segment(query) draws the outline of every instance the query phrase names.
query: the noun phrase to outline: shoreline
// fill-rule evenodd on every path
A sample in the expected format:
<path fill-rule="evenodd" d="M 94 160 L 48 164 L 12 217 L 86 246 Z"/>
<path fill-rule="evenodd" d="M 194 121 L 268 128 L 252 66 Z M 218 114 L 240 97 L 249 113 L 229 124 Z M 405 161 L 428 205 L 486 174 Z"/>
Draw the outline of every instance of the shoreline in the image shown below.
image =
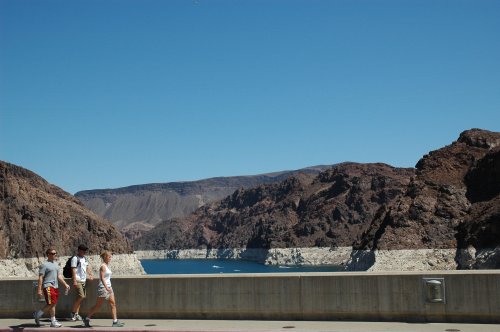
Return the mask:
<path fill-rule="evenodd" d="M 252 261 L 268 265 L 314 266 L 317 265 L 343 265 L 348 261 L 352 249 L 348 247 L 337 248 L 323 247 L 315 247 L 313 248 L 287 248 L 265 249 L 248 248 L 226 249 L 197 249 L 163 250 L 134 251 L 139 260 L 144 259 L 238 259 Z"/>
<path fill-rule="evenodd" d="M 263 249 L 248 249 L 244 248 L 232 249 L 198 249 L 164 250 L 134 251 L 139 259 L 239 259 L 253 261 L 267 265 L 309 266 L 324 265 L 335 265 L 343 267 L 343 271 L 363 271 L 372 272 L 395 271 L 423 271 L 446 270 L 456 270 L 458 266 L 455 260 L 457 249 L 416 249 L 394 250 L 378 250 L 372 251 L 354 250 L 350 247 L 331 248 L 327 247 L 315 247 L 313 248 L 285 248 Z"/>
<path fill-rule="evenodd" d="M 466 249 L 415 249 L 393 250 L 354 250 L 350 247 L 331 248 L 327 247 L 315 247 L 311 248 L 284 248 L 262 249 L 251 248 L 221 249 L 190 249 L 168 250 L 138 250 L 131 254 L 114 254 L 111 267 L 115 276 L 130 276 L 147 275 L 140 261 L 144 259 L 238 259 L 252 261 L 267 265 L 306 266 L 335 265 L 340 266 L 342 271 L 386 272 L 409 271 L 445 271 L 461 269 L 496 269 L 496 259 L 500 254 L 500 248 L 489 248 L 476 250 L 473 246 Z M 38 274 L 38 268 L 47 258 L 34 258 L 0 259 L 0 277 L 4 278 L 13 277 L 25 277 L 36 278 Z M 95 277 L 101 262 L 99 255 L 88 255 L 91 269 Z M 61 271 L 69 256 L 60 256 L 58 260 Z"/>

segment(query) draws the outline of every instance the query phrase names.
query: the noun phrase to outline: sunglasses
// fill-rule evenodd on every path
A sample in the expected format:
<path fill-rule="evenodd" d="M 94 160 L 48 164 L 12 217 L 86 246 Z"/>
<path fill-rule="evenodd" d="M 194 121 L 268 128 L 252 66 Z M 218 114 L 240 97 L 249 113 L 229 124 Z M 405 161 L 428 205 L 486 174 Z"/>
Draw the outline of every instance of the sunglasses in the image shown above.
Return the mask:
<path fill-rule="evenodd" d="M 55 255 L 58 253 L 54 252 L 50 252 L 49 255 Z"/>

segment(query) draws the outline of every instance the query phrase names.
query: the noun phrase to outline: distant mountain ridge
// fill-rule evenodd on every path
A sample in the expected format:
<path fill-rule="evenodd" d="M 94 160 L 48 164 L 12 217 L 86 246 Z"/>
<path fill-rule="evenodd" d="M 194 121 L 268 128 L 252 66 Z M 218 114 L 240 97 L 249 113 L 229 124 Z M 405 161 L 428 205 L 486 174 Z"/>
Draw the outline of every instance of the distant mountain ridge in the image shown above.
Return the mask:
<path fill-rule="evenodd" d="M 280 182 L 291 176 L 299 173 L 308 174 L 317 174 L 324 170 L 333 167 L 329 165 L 319 165 L 296 170 L 245 176 L 219 177 L 204 179 L 195 181 L 143 184 L 114 189 L 103 189 L 89 190 L 77 192 L 75 196 L 88 208 L 100 216 L 110 221 L 116 226 L 130 239 L 136 239 L 162 221 L 174 218 L 185 217 L 203 205 L 219 200 L 242 188 L 251 188 L 260 185 Z"/>

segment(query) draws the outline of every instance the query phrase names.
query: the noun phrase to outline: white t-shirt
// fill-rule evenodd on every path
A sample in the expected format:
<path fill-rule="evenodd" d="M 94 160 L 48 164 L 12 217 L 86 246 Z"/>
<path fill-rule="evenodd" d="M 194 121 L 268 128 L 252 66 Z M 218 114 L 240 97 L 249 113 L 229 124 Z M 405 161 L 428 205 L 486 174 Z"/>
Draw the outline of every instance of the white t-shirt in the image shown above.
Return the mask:
<path fill-rule="evenodd" d="M 74 268 L 76 267 L 76 280 L 80 282 L 85 282 L 87 277 L 87 268 L 89 264 L 86 258 L 78 256 L 74 256 L 71 261 L 71 267 Z"/>
<path fill-rule="evenodd" d="M 101 267 L 104 266 L 105 268 L 104 278 L 104 282 L 109 289 L 111 286 L 111 278 L 112 272 L 107 265 L 108 264 L 102 264 Z M 98 288 L 104 288 L 103 280 L 100 279 L 99 281 Z"/>

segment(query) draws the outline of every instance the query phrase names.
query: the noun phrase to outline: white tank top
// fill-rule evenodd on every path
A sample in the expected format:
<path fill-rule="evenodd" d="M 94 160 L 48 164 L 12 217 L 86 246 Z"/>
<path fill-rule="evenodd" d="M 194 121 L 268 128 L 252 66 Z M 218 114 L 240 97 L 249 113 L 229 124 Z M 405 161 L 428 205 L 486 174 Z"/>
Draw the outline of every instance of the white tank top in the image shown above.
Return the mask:
<path fill-rule="evenodd" d="M 103 264 L 101 265 L 105 267 L 104 277 L 104 281 L 106 285 L 108 288 L 111 287 L 111 278 L 112 272 L 106 264 Z M 98 287 L 104 288 L 103 281 L 100 277 Z"/>

